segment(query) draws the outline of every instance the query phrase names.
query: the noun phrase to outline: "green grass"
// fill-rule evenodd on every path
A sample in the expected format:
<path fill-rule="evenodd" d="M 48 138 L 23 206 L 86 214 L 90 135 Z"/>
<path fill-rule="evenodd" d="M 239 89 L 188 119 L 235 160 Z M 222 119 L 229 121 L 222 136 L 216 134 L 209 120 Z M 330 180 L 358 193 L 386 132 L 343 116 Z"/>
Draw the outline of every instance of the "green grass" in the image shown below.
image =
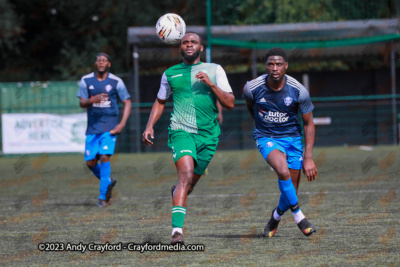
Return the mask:
<path fill-rule="evenodd" d="M 278 203 L 279 193 L 276 177 L 258 152 L 250 151 L 217 152 L 209 166 L 209 175 L 202 178 L 189 198 L 184 227 L 184 236 L 186 244 L 205 244 L 205 252 L 147 252 L 143 253 L 126 251 L 105 253 L 85 252 L 39 252 L 35 242 L 105 243 L 134 242 L 169 243 L 171 231 L 171 207 L 170 188 L 177 180 L 170 153 L 138 154 L 118 154 L 114 159 L 112 170 L 118 181 L 115 192 L 117 196 L 111 206 L 101 209 L 95 206 L 98 195 L 99 182 L 84 171 L 83 156 L 71 155 L 18 158 L 2 158 L 0 162 L 1 184 L 0 265 L 68 265 L 90 266 L 94 265 L 189 266 L 242 265 L 251 266 L 350 266 L 396 266 L 400 261 L 399 223 L 400 219 L 399 202 L 400 151 L 398 147 L 384 146 L 367 151 L 356 148 L 315 148 L 314 155 L 320 175 L 318 180 L 309 184 L 303 176 L 300 186 L 299 199 L 303 212 L 317 228 L 318 232 L 309 238 L 305 237 L 296 226 L 290 213 L 286 213 L 273 239 L 262 238 L 263 230 L 273 208 Z"/>

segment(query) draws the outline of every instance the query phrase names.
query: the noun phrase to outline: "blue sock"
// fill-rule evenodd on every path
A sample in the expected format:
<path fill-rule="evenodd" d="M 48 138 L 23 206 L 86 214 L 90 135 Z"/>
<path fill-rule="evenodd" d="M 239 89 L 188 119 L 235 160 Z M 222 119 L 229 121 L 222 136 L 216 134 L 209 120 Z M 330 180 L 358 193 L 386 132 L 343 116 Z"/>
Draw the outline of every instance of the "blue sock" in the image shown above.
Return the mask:
<path fill-rule="evenodd" d="M 99 164 L 97 164 L 93 167 L 89 167 L 88 165 L 89 168 L 95 176 L 99 179 L 100 179 L 100 168 L 101 168 Z"/>
<path fill-rule="evenodd" d="M 298 199 L 297 197 L 295 188 L 292 182 L 292 181 L 291 177 L 290 179 L 286 181 L 278 180 L 279 188 L 281 192 L 281 195 L 285 198 L 288 205 L 292 212 L 295 213 L 299 212 L 300 210 L 298 203 Z"/>
<path fill-rule="evenodd" d="M 289 206 L 285 198 L 282 193 L 281 193 L 278 206 L 279 210 L 282 214 L 286 212 L 289 208 Z"/>
<path fill-rule="evenodd" d="M 111 166 L 110 162 L 102 162 L 100 166 L 100 194 L 99 199 L 107 200 L 106 199 L 106 194 L 108 186 L 111 182 L 110 178 L 111 172 Z"/>

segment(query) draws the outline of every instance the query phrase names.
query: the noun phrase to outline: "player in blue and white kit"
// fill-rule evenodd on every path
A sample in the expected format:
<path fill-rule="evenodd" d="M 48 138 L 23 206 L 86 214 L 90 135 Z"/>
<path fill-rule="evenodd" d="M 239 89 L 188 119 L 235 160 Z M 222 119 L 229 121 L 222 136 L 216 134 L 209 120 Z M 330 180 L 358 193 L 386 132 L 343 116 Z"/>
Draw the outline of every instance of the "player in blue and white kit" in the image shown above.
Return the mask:
<path fill-rule="evenodd" d="M 105 207 L 110 199 L 112 188 L 116 185 L 116 180 L 110 177 L 111 173 L 110 157 L 114 154 L 115 145 L 118 133 L 119 135 L 125 126 L 131 110 L 131 103 L 130 96 L 123 82 L 120 78 L 109 72 L 111 66 L 110 57 L 105 53 L 99 53 L 96 57 L 95 65 L 96 71 L 87 75 L 83 76 L 80 82 L 78 94 L 80 106 L 87 109 L 88 126 L 86 133 L 85 153 L 84 158 L 89 168 L 96 177 L 100 179 L 100 194 L 98 202 L 98 207 Z M 118 123 L 118 109 L 117 98 L 119 97 L 124 106 L 121 122 Z M 102 164 L 97 164 L 99 159 Z"/>
<path fill-rule="evenodd" d="M 268 50 L 265 57 L 266 63 L 266 74 L 246 83 L 243 93 L 249 113 L 255 121 L 255 129 L 253 134 L 258 149 L 264 158 L 277 174 L 281 193 L 278 206 L 273 211 L 270 219 L 265 228 L 264 233 L 265 237 L 272 237 L 276 231 L 283 214 L 290 208 L 297 224 L 304 235 L 308 236 L 317 230 L 304 216 L 298 203 L 297 192 L 300 181 L 301 168 L 309 181 L 316 180 L 317 170 L 312 159 L 312 155 L 315 133 L 315 129 L 312 112 L 313 108 L 308 92 L 298 81 L 285 74 L 288 67 L 287 53 L 279 47 Z M 301 141 L 301 128 L 297 119 L 299 110 L 303 119 L 306 147 L 303 159 L 303 147 Z"/>

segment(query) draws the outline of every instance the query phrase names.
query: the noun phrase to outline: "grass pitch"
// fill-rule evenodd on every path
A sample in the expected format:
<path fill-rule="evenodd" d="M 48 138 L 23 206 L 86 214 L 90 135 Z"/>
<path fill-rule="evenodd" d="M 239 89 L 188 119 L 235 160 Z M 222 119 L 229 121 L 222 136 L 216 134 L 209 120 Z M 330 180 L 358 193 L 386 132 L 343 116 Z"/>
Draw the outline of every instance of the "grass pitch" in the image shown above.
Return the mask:
<path fill-rule="evenodd" d="M 217 152 L 208 168 L 209 174 L 202 178 L 189 198 L 184 227 L 185 244 L 205 244 L 205 252 L 131 252 L 126 250 L 119 252 L 40 252 L 36 245 L 42 242 L 99 243 L 169 243 L 171 231 L 171 206 L 170 187 L 178 181 L 170 153 L 140 154 L 118 154 L 113 157 L 112 171 L 118 182 L 113 193 L 112 205 L 106 208 L 96 207 L 99 183 L 84 166 L 83 155 L 49 155 L 14 157 L 3 157 L 0 162 L 1 184 L 0 265 L 73 266 L 111 265 L 164 266 L 213 266 L 217 265 L 254 266 L 397 266 L 400 261 L 399 223 L 400 217 L 399 203 L 400 151 L 398 147 L 384 146 L 368 151 L 356 147 L 344 148 L 315 148 L 314 157 L 319 173 L 319 179 L 309 184 L 303 175 L 298 197 L 303 213 L 317 228 L 317 233 L 308 238 L 302 235 L 289 212 L 285 214 L 274 238 L 267 239 L 262 236 L 265 225 L 273 208 L 278 203 L 279 193 L 277 178 L 257 150 Z"/>

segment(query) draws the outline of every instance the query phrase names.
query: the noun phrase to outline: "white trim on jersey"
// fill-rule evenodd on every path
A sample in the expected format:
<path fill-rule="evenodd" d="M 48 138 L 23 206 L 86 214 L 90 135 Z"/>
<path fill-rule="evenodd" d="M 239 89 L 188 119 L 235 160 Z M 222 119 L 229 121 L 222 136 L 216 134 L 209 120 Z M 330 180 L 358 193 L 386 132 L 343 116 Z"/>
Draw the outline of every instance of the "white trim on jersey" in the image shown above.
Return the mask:
<path fill-rule="evenodd" d="M 82 76 L 82 79 L 90 78 L 94 77 L 94 72 L 92 72 L 86 75 Z"/>
<path fill-rule="evenodd" d="M 230 93 L 231 91 L 232 93 L 232 89 L 229 83 L 225 72 L 223 68 L 219 65 L 218 66 L 216 70 L 216 74 L 215 78 L 216 80 L 216 84 L 222 91 Z"/>
<path fill-rule="evenodd" d="M 108 77 L 111 79 L 117 80 L 119 84 L 121 81 L 123 84 L 123 80 L 119 77 L 111 73 L 110 72 Z"/>
<path fill-rule="evenodd" d="M 297 89 L 297 90 L 301 90 L 301 88 L 297 85 L 295 83 L 291 82 L 288 81 L 287 84 Z"/>
<path fill-rule="evenodd" d="M 293 87 L 299 90 L 303 89 L 304 86 L 295 79 L 292 77 L 288 75 L 286 75 L 287 79 L 287 83 Z"/>
<path fill-rule="evenodd" d="M 264 74 L 260 76 L 255 79 L 248 82 L 248 86 L 250 90 L 251 91 L 256 88 L 263 84 L 265 84 L 265 78 L 267 75 L 268 74 Z"/>
<path fill-rule="evenodd" d="M 157 98 L 162 99 L 160 100 L 165 100 L 169 98 L 172 92 L 171 88 L 168 82 L 165 72 L 164 72 L 162 76 L 161 82 L 158 94 L 157 93 Z"/>
<path fill-rule="evenodd" d="M 86 81 L 85 80 L 85 79 L 94 77 L 94 72 L 88 74 L 83 76 L 80 81 L 79 84 L 79 88 L 78 92 L 77 97 L 85 99 L 89 99 L 89 95 Z"/>
<path fill-rule="evenodd" d="M 264 74 L 252 80 L 247 82 L 244 87 L 243 91 L 243 95 L 246 99 L 250 99 L 253 100 L 253 98 L 252 91 L 262 85 L 265 84 L 265 78 L 267 75 L 268 74 Z"/>

